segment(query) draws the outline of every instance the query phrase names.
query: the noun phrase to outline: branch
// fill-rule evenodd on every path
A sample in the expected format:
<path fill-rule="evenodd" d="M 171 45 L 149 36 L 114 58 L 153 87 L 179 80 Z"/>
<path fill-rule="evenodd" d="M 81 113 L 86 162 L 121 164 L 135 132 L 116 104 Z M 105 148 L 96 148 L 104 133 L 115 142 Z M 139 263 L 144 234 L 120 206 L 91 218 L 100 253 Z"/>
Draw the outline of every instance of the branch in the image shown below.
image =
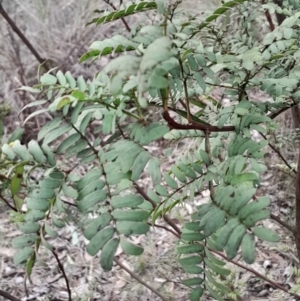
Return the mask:
<path fill-rule="evenodd" d="M 270 214 L 270 218 L 274 220 L 281 225 L 286 228 L 290 231 L 295 235 L 296 232 L 293 226 L 288 223 L 284 221 L 283 221 L 279 218 L 273 214 Z"/>
<path fill-rule="evenodd" d="M 197 123 L 193 121 L 189 124 L 185 125 L 177 123 L 169 114 L 169 112 L 165 110 L 163 113 L 163 117 L 168 123 L 171 129 L 178 129 L 189 130 L 191 129 L 204 131 L 215 132 L 224 132 L 235 131 L 235 127 L 233 126 L 225 126 L 221 128 L 220 128 L 217 126 L 209 125 L 198 123 Z"/>
<path fill-rule="evenodd" d="M 148 222 L 149 226 L 152 226 L 164 229 L 167 231 L 171 232 L 172 234 L 178 238 L 180 238 L 180 235 L 171 229 L 167 228 L 166 226 L 155 224 L 153 226 L 153 224 L 149 222 L 149 224 Z"/>
<path fill-rule="evenodd" d="M 180 235 L 181 235 L 181 231 L 177 226 L 171 219 L 168 215 L 164 215 L 163 217 L 166 222 Z"/>
<path fill-rule="evenodd" d="M 9 300 L 14 301 L 21 301 L 21 300 L 15 297 L 4 291 L 0 289 L 0 296 L 1 296 Z"/>
<path fill-rule="evenodd" d="M 151 204 L 154 209 L 157 205 L 145 192 L 137 183 L 134 183 L 134 186 L 139 194 L 141 194 L 141 197 L 142 195 L 144 199 L 151 203 Z"/>
<path fill-rule="evenodd" d="M 149 285 L 144 281 L 137 275 L 120 262 L 117 258 L 114 258 L 114 260 L 118 266 L 119 266 L 129 274 L 130 274 L 130 276 L 149 289 L 155 294 L 160 297 L 163 301 L 169 301 L 169 300 L 165 298 L 165 297 L 152 287 Z"/>
<path fill-rule="evenodd" d="M 19 37 L 27 47 L 30 51 L 33 54 L 40 64 L 44 65 L 44 68 L 48 71 L 51 69 L 46 65 L 46 60 L 42 58 L 33 46 L 20 30 L 13 20 L 12 20 L 3 8 L 2 4 L 0 2 L 0 13 L 10 26 L 12 29 Z"/>

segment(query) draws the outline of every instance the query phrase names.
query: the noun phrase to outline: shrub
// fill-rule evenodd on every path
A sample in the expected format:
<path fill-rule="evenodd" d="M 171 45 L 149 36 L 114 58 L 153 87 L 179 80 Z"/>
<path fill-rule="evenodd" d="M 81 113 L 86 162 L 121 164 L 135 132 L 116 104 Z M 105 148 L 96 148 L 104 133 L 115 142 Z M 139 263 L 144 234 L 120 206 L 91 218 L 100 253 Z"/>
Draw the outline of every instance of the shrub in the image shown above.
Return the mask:
<path fill-rule="evenodd" d="M 256 195 L 260 182 L 260 175 L 268 170 L 265 164 L 265 149 L 270 143 L 267 138 L 278 127 L 274 117 L 299 104 L 299 5 L 291 1 L 281 8 L 273 3 L 263 4 L 259 1 L 248 2 L 241 0 L 226 2 L 206 19 L 183 15 L 177 8 L 178 3 L 168 5 L 162 0 L 155 1 L 132 3 L 93 19 L 89 24 L 97 25 L 122 19 L 131 32 L 127 34 L 118 34 L 104 40 L 93 42 L 88 52 L 82 55 L 80 62 L 94 60 L 106 55 L 114 55 L 113 59 L 92 78 L 74 77 L 71 73 L 51 70 L 41 76 L 39 84 L 21 89 L 39 96 L 38 100 L 27 105 L 37 109 L 24 121 L 48 111 L 56 116 L 39 131 L 37 141 L 31 140 L 26 147 L 17 140 L 11 145 L 4 143 L 0 162 L 7 172 L 2 187 L 3 195 L 14 200 L 12 217 L 24 234 L 13 240 L 13 246 L 19 250 L 14 257 L 15 264 L 25 264 L 29 276 L 34 265 L 40 244 L 55 254 L 55 243 L 50 244 L 48 238 L 56 239 L 58 229 L 64 227 L 66 208 L 71 202 L 83 216 L 92 211 L 97 216 L 85 225 L 82 233 L 88 241 L 87 251 L 92 257 L 100 253 L 100 264 L 104 270 L 112 270 L 115 253 L 119 245 L 127 255 L 140 256 L 144 249 L 130 240 L 130 236 L 146 234 L 157 219 L 163 218 L 180 239 L 176 248 L 184 274 L 188 274 L 182 283 L 190 288 L 190 300 L 199 300 L 205 291 L 216 300 L 222 300 L 231 290 L 223 284 L 230 271 L 225 265 L 228 260 L 232 262 L 240 249 L 244 261 L 249 264 L 255 261 L 257 238 L 270 242 L 278 242 L 279 235 L 261 224 L 270 217 L 270 198 Z M 160 139 L 175 140 L 186 139 L 198 142 L 186 152 L 182 152 L 168 169 L 162 170 L 161 155 L 150 151 L 148 146 Z M 180 230 L 169 216 L 176 205 L 194 201 L 197 194 L 206 189 L 210 191 L 210 202 L 199 205 Z M 280 26 L 262 37 L 256 20 L 271 12 L 285 14 L 286 18 Z M 144 12 L 156 14 L 156 22 L 131 29 L 126 22 L 126 16 Z M 42 170 L 45 176 L 33 187 L 28 185 L 28 179 L 35 170 Z M 217 88 L 221 88 L 228 101 L 225 106 L 210 95 Z M 66 171 L 56 162 L 61 155 L 66 161 L 76 157 L 74 166 Z M 270 100 L 262 102 L 253 99 L 253 89 L 263 90 Z M 152 107 L 156 108 L 163 118 L 157 122 L 147 118 Z M 87 166 L 88 172 L 81 177 L 75 172 L 76 164 Z M 141 183 L 144 174 L 151 178 L 151 184 L 146 191 Z M 234 24 L 228 21 L 233 12 L 239 14 Z M 298 211 L 299 193 L 297 189 L 296 198 L 296 215 Z M 296 234 L 296 242 L 299 257 L 300 244 Z M 21 198 L 20 191 L 26 191 L 27 198 Z M 287 168 L 300 175 L 285 161 Z M 166 149 L 165 156 L 169 156 L 171 151 Z M 21 211 L 26 204 L 27 212 Z"/>

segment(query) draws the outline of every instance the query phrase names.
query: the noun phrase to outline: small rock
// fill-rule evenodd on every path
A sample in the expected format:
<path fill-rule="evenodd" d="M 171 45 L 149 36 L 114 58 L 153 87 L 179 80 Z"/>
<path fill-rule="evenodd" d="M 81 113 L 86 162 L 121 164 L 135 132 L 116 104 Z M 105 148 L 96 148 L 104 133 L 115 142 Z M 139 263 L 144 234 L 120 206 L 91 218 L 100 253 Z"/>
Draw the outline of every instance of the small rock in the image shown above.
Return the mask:
<path fill-rule="evenodd" d="M 261 291 L 256 295 L 259 297 L 265 297 L 269 295 L 269 291 L 266 289 L 265 289 Z"/>
<path fill-rule="evenodd" d="M 266 269 L 270 269 L 272 266 L 272 264 L 270 260 L 265 260 L 263 264 L 263 267 Z"/>
<path fill-rule="evenodd" d="M 19 276 L 14 279 L 16 284 L 18 284 L 23 283 L 24 279 L 23 277 Z"/>

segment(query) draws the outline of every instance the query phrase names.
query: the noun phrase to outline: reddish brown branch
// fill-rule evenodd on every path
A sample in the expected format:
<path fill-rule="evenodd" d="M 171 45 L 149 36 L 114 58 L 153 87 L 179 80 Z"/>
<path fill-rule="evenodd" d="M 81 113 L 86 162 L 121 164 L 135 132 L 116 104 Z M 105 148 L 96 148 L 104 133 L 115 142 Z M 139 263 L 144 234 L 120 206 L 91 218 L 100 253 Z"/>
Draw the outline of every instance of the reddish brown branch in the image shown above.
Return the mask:
<path fill-rule="evenodd" d="M 163 114 L 163 118 L 168 122 L 169 126 L 173 129 L 177 129 L 190 130 L 190 129 L 197 130 L 213 132 L 224 132 L 235 131 L 235 127 L 233 126 L 225 126 L 221 128 L 217 127 L 217 126 L 202 124 L 194 122 L 194 121 L 190 124 L 185 125 L 177 123 L 174 119 L 170 116 L 168 111 L 164 111 Z"/>

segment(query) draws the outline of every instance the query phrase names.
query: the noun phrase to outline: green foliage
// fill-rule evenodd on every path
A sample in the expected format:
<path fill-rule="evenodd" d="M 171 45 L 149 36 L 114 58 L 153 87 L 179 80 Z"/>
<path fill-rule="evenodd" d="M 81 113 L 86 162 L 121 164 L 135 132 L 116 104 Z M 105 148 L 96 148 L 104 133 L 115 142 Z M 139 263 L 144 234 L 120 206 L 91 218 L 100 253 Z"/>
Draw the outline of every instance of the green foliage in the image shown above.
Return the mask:
<path fill-rule="evenodd" d="M 256 197 L 256 191 L 260 183 L 260 174 L 268 169 L 264 164 L 265 147 L 269 144 L 265 138 L 258 141 L 251 135 L 254 131 L 268 136 L 277 126 L 273 120 L 278 114 L 299 102 L 299 13 L 296 6 L 290 7 L 286 21 L 260 41 L 255 18 L 241 18 L 236 24 L 239 33 L 232 37 L 228 26 L 223 30 L 223 22 L 228 14 L 235 12 L 235 8 L 262 16 L 265 9 L 279 9 L 270 4 L 261 5 L 259 1 L 228 1 L 205 20 L 190 17 L 186 20 L 181 19 L 176 5 L 167 7 L 163 1 L 132 3 L 116 11 L 106 13 L 89 23 L 98 25 L 145 11 L 157 13 L 160 19 L 156 24 L 142 26 L 126 35 L 115 35 L 108 39 L 92 43 L 88 52 L 81 57 L 81 62 L 110 54 L 116 55 L 94 78 L 73 77 L 72 73 L 52 70 L 41 76 L 39 84 L 33 87 L 21 87 L 25 91 L 38 94 L 41 98 L 25 107 L 39 107 L 25 121 L 46 112 L 55 116 L 40 129 L 37 141 L 30 141 L 26 147 L 17 140 L 2 146 L 0 164 L 4 169 L 6 182 L 1 183 L 1 191 L 13 198 L 16 210 L 13 217 L 23 234 L 12 241 L 13 247 L 20 249 L 13 258 L 16 264 L 30 264 L 29 275 L 41 244 L 51 251 L 53 247 L 47 240 L 57 238 L 59 228 L 65 227 L 66 206 L 63 197 L 71 198 L 81 215 L 93 212 L 97 215 L 84 226 L 83 233 L 88 242 L 87 251 L 93 257 L 100 252 L 100 264 L 105 271 L 112 269 L 115 254 L 119 245 L 126 254 L 137 256 L 143 253 L 143 247 L 133 244 L 130 237 L 147 233 L 158 218 L 163 217 L 177 205 L 195 201 L 197 194 L 208 188 L 210 192 L 210 201 L 195 208 L 190 220 L 185 223 L 177 248 L 178 262 L 190 277 L 181 282 L 190 288 L 190 300 L 199 300 L 206 292 L 219 301 L 230 291 L 222 280 L 231 273 L 219 255 L 222 251 L 230 259 L 234 259 L 241 248 L 243 261 L 251 265 L 255 260 L 255 237 L 270 242 L 278 242 L 279 236 L 260 224 L 270 216 L 270 199 L 264 196 Z M 174 141 L 185 139 L 198 141 L 187 153 L 182 153 L 166 171 L 161 168 L 162 158 L 150 151 L 152 144 L 161 139 Z M 75 160 L 90 171 L 80 177 L 74 170 L 66 171 L 56 162 L 59 156 Z M 226 107 L 209 95 L 216 86 L 221 86 L 231 102 Z M 259 103 L 250 98 L 253 87 L 264 90 L 273 100 Z M 155 106 L 164 113 L 164 119 L 157 122 L 146 119 L 149 106 Z M 42 170 L 45 176 L 34 186 L 29 185 L 28 180 L 33 170 Z M 140 181 L 146 174 L 152 181 L 147 191 L 140 187 Z M 174 119 L 165 113 L 169 111 L 177 115 Z M 22 200 L 22 191 L 27 191 L 27 197 Z M 21 211 L 24 204 L 27 208 L 26 212 Z M 91 131 L 93 138 L 88 138 Z"/>

